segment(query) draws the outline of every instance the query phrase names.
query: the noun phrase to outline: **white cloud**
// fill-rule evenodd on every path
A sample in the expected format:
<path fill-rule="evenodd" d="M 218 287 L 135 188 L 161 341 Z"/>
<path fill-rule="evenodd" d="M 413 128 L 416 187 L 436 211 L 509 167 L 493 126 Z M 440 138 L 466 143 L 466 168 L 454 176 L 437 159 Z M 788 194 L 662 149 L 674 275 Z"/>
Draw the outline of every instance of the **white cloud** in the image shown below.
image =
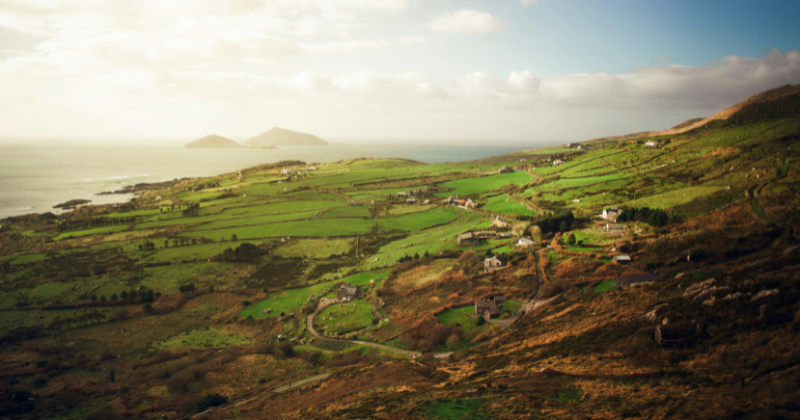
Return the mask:
<path fill-rule="evenodd" d="M 458 11 L 445 13 L 429 22 L 429 27 L 436 32 L 441 32 L 461 34 L 480 34 L 503 31 L 507 26 L 491 15 L 480 11 L 468 9 L 463 9 Z"/>
<path fill-rule="evenodd" d="M 402 45 L 423 44 L 428 42 L 427 38 L 421 37 L 416 37 L 404 36 L 399 38 L 398 43 L 398 44 Z"/>

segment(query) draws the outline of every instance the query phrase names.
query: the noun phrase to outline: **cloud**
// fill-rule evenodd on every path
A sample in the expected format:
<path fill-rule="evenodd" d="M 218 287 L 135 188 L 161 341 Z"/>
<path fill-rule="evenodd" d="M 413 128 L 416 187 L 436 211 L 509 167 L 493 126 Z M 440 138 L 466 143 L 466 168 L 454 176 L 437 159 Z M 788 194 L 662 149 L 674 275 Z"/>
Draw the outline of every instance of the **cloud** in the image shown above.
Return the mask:
<path fill-rule="evenodd" d="M 402 45 L 423 44 L 428 42 L 427 38 L 421 37 L 404 36 L 399 38 L 398 43 L 398 44 Z"/>
<path fill-rule="evenodd" d="M 458 11 L 445 13 L 429 22 L 429 27 L 436 32 L 440 32 L 462 34 L 480 34 L 503 31 L 507 26 L 491 15 L 480 11 L 468 9 L 463 9 Z"/>

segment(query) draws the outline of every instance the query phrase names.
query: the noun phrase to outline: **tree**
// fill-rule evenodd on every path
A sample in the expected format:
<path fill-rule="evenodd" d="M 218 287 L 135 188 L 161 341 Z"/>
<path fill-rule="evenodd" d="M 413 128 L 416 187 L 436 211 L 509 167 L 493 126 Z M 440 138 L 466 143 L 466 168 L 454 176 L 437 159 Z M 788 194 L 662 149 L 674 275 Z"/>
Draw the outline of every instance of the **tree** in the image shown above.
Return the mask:
<path fill-rule="evenodd" d="M 574 234 L 570 234 L 567 239 L 567 244 L 572 246 L 576 244 L 576 238 Z"/>
<path fill-rule="evenodd" d="M 451 334 L 446 341 L 445 345 L 450 349 L 452 349 L 456 348 L 461 344 L 461 340 L 458 336 L 457 334 Z"/>
<path fill-rule="evenodd" d="M 127 291 L 124 291 L 120 294 L 120 298 L 124 300 L 128 300 L 129 299 L 129 295 Z"/>
<path fill-rule="evenodd" d="M 98 298 L 97 297 L 96 295 L 90 295 L 89 298 L 90 301 L 94 303 L 95 302 L 96 302 Z"/>
<path fill-rule="evenodd" d="M 475 321 L 475 325 L 478 326 L 483 325 L 485 322 L 485 320 L 483 316 L 478 316 Z"/>
<path fill-rule="evenodd" d="M 118 295 L 115 293 L 111 295 L 110 298 L 111 301 L 115 301 L 118 300 Z"/>
<path fill-rule="evenodd" d="M 569 230 L 569 225 L 566 220 L 563 220 L 560 224 L 559 229 L 561 232 L 565 232 Z"/>
<path fill-rule="evenodd" d="M 101 295 L 100 300 L 101 303 L 105 303 L 107 299 L 106 299 L 105 295 Z"/>

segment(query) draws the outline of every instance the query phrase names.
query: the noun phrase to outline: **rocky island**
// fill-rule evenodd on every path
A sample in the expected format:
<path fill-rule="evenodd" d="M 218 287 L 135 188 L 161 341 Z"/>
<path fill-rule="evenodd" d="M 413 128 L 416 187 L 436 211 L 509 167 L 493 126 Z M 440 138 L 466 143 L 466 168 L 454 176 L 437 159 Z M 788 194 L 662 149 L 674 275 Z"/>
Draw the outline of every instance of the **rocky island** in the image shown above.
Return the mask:
<path fill-rule="evenodd" d="M 277 127 L 274 128 L 255 137 L 249 139 L 244 143 L 246 147 L 255 148 L 269 148 L 277 146 L 305 146 L 328 145 L 327 142 L 314 135 L 310 134 L 297 132 Z"/>
<path fill-rule="evenodd" d="M 186 148 L 243 148 L 244 146 L 234 141 L 224 137 L 216 135 L 209 135 L 193 141 L 183 146 Z"/>

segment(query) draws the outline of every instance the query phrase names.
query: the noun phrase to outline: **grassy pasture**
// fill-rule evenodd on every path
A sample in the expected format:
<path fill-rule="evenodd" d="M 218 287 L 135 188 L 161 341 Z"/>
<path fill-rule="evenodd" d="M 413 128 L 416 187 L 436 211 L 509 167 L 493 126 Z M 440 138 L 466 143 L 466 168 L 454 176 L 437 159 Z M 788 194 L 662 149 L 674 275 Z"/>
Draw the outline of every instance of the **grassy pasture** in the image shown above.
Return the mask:
<path fill-rule="evenodd" d="M 436 197 L 445 197 L 453 195 L 467 195 L 485 192 L 498 189 L 509 184 L 522 185 L 532 182 L 535 178 L 525 172 L 514 172 L 506 174 L 498 174 L 484 177 L 474 178 L 467 178 L 459 180 L 447 182 L 439 185 L 440 188 L 452 189 L 451 191 L 436 193 Z"/>
<path fill-rule="evenodd" d="M 249 344 L 250 340 L 241 333 L 230 331 L 224 328 L 213 328 L 195 329 L 156 343 L 152 347 L 153 351 L 172 350 L 186 348 L 223 348 L 232 346 Z"/>
<path fill-rule="evenodd" d="M 695 186 L 641 198 L 636 199 L 635 206 L 645 206 L 653 208 L 667 208 L 689 202 L 697 198 L 707 196 L 724 189 L 724 187 L 706 186 Z"/>
<path fill-rule="evenodd" d="M 328 210 L 323 214 L 322 218 L 340 218 L 345 217 L 356 218 L 370 218 L 370 213 L 369 208 L 365 206 L 345 206 Z"/>
<path fill-rule="evenodd" d="M 366 327 L 370 325 L 372 318 L 371 313 L 373 309 L 372 305 L 367 303 L 363 300 L 357 300 L 352 302 L 333 305 L 323 310 L 315 319 L 315 324 L 319 325 L 318 332 L 323 333 L 338 334 L 347 332 Z"/>
<path fill-rule="evenodd" d="M 136 229 L 145 229 L 157 227 L 172 226 L 183 224 L 191 224 L 212 222 L 220 220 L 226 220 L 238 218 L 251 218 L 256 216 L 286 214 L 296 213 L 305 211 L 318 210 L 339 206 L 344 204 L 340 202 L 322 201 L 290 201 L 251 206 L 225 209 L 222 213 L 218 214 L 194 217 L 181 217 L 168 220 L 144 223 L 136 225 Z"/>
<path fill-rule="evenodd" d="M 241 239 L 284 236 L 295 236 L 314 237 L 352 235 L 369 233 L 377 222 L 382 230 L 393 230 L 414 231 L 449 222 L 455 218 L 457 214 L 452 210 L 432 210 L 427 212 L 409 214 L 403 216 L 373 220 L 357 218 L 340 219 L 333 222 L 331 220 L 317 219 L 254 226 L 190 232 L 180 234 L 184 236 L 200 236 L 215 240 L 231 237 L 234 233 Z"/>
<path fill-rule="evenodd" d="M 323 259 L 328 258 L 333 255 L 339 255 L 347 253 L 351 250 L 351 244 L 352 240 L 344 239 L 335 240 L 319 239 L 304 239 L 296 242 L 293 241 L 288 244 L 281 246 L 274 251 L 273 255 L 285 258 L 294 257 L 304 257 L 318 259 Z"/>
<path fill-rule="evenodd" d="M 250 217 L 246 214 L 241 215 L 234 219 L 224 220 L 220 220 L 189 228 L 188 231 L 207 230 L 244 226 L 256 225 L 279 222 L 294 220 L 300 220 L 313 218 L 318 214 L 317 210 L 303 212 L 279 214 L 273 215 L 251 216 Z"/>
<path fill-rule="evenodd" d="M 435 205 L 393 205 L 389 212 L 391 216 L 403 215 L 404 214 L 423 212 L 431 209 L 435 207 Z"/>
<path fill-rule="evenodd" d="M 376 280 L 384 278 L 390 273 L 387 271 L 369 272 L 361 273 L 346 277 L 339 280 L 330 281 L 311 286 L 295 289 L 290 289 L 276 292 L 269 298 L 263 301 L 255 303 L 244 310 L 238 315 L 241 317 L 253 316 L 255 318 L 260 318 L 277 317 L 282 312 L 288 313 L 297 311 L 309 298 L 312 295 L 316 298 L 320 297 L 322 292 L 327 290 L 339 282 L 350 283 L 357 286 L 367 284 L 372 280 Z M 272 312 L 268 314 L 262 313 L 269 308 L 273 308 Z"/>
<path fill-rule="evenodd" d="M 611 291 L 616 290 L 616 280 L 610 280 L 601 283 L 592 290 L 596 293 L 603 293 Z"/>
<path fill-rule="evenodd" d="M 523 204 L 511 198 L 509 198 L 504 194 L 486 200 L 486 204 L 482 206 L 483 210 L 496 213 L 511 215 L 534 215 L 534 213 Z"/>
<path fill-rule="evenodd" d="M 123 231 L 129 227 L 126 225 L 117 225 L 119 226 L 114 226 L 97 228 L 63 233 L 59 235 L 54 238 L 55 241 L 61 240 L 67 238 L 75 238 L 93 235 L 104 234 L 118 232 Z"/>

